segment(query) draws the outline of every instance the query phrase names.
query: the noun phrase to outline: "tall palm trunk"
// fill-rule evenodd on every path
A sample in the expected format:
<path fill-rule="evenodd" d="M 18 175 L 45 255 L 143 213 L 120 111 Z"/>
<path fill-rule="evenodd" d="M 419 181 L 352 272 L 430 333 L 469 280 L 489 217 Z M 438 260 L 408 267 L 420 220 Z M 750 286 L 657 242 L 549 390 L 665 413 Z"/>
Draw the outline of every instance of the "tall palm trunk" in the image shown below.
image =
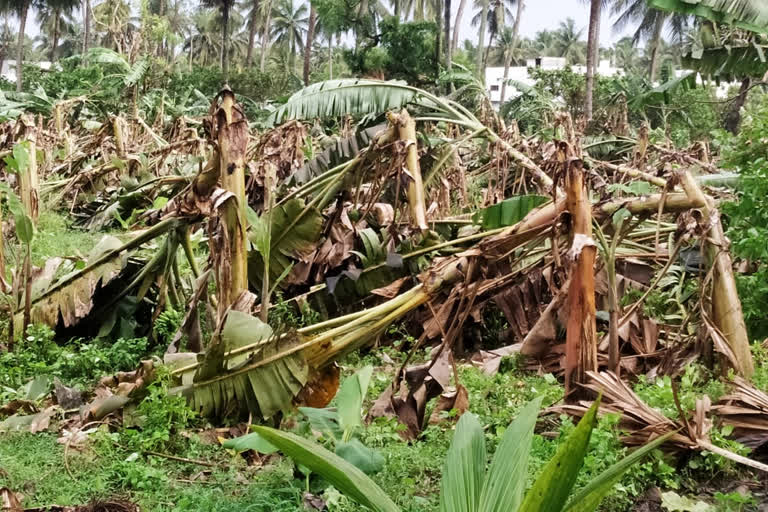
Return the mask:
<path fill-rule="evenodd" d="M 601 0 L 591 0 L 590 16 L 588 37 L 587 52 L 586 96 L 584 113 L 586 121 L 592 120 L 593 102 L 594 74 L 596 48 L 599 43 L 599 39 L 598 26 L 600 14 Z"/>
<path fill-rule="evenodd" d="M 367 17 L 369 10 L 369 4 L 368 0 L 361 0 L 358 9 L 358 17 L 361 21 L 355 25 L 354 32 L 355 30 L 355 53 L 359 48 L 363 39 L 368 34 Z"/>
<path fill-rule="evenodd" d="M 266 13 L 266 19 L 264 25 L 262 29 L 262 37 L 260 53 L 260 71 L 264 72 L 266 64 L 267 50 L 269 39 L 269 34 L 271 17 L 272 9 L 272 4 L 271 0 L 267 0 Z"/>
<path fill-rule="evenodd" d="M 26 23 L 29 5 L 27 2 L 24 2 L 19 13 L 20 24 L 17 47 L 16 74 L 17 74 L 16 87 L 17 92 L 21 92 L 23 81 L 22 73 L 23 75 L 23 47 Z"/>
<path fill-rule="evenodd" d="M 310 11 L 307 30 L 307 37 L 304 54 L 303 71 L 303 77 L 305 85 L 309 85 L 311 50 L 315 34 L 316 14 L 316 10 L 313 4 L 310 3 Z"/>
<path fill-rule="evenodd" d="M 333 57 L 332 46 L 333 34 L 328 35 L 328 48 L 329 66 L 328 64 L 329 70 L 329 80 L 333 79 Z"/>
<path fill-rule="evenodd" d="M 476 59 L 476 63 L 482 84 L 485 83 L 485 70 L 483 65 L 484 61 L 485 31 L 486 33 L 487 18 L 489 6 L 489 0 L 482 0 L 482 5 L 480 27 Z"/>
<path fill-rule="evenodd" d="M 222 5 L 222 40 L 221 63 L 221 67 L 224 83 L 227 83 L 229 71 L 229 29 L 230 7 L 230 3 L 226 0 Z"/>
<path fill-rule="evenodd" d="M 189 59 L 189 66 L 191 70 L 193 63 L 194 38 L 194 35 L 191 35 L 190 38 Z"/>
<path fill-rule="evenodd" d="M 83 45 L 83 52 L 84 54 L 88 51 L 89 47 L 90 33 L 91 15 L 90 0 L 83 0 L 83 7 L 84 26 Z"/>
<path fill-rule="evenodd" d="M 666 14 L 658 13 L 656 17 L 651 43 L 651 54 L 649 74 L 652 84 L 655 80 L 657 69 L 660 42 L 663 25 L 666 20 Z"/>
<path fill-rule="evenodd" d="M 509 72 L 510 67 L 511 63 L 511 51 L 505 52 L 504 59 L 504 70 L 502 83 L 501 88 L 500 104 L 504 102 L 505 98 L 506 91 Z"/>
<path fill-rule="evenodd" d="M 60 9 L 56 8 L 54 11 L 54 22 L 52 38 L 52 44 L 50 56 L 50 59 L 52 63 L 56 61 L 56 54 L 58 43 L 59 38 L 60 14 Z"/>
<path fill-rule="evenodd" d="M 435 20 L 437 28 L 436 32 L 435 53 L 436 76 L 440 71 L 440 64 L 442 60 L 442 51 L 443 29 L 443 16 L 444 0 L 433 0 L 434 4 Z"/>
<path fill-rule="evenodd" d="M 257 30 L 257 24 L 259 4 L 259 0 L 254 0 L 252 10 L 250 23 L 248 45 L 246 59 L 246 67 L 250 67 L 252 62 L 254 46 L 255 46 L 255 41 Z"/>
<path fill-rule="evenodd" d="M 445 0 L 444 13 L 444 23 L 445 25 L 444 30 L 445 36 L 444 40 L 446 61 L 446 68 L 450 71 L 452 67 L 452 58 L 451 35 L 451 0 Z"/>
<path fill-rule="evenodd" d="M 289 33 L 289 38 L 288 51 L 289 49 L 288 64 L 290 73 L 295 73 L 295 35 L 292 28 Z"/>
<path fill-rule="evenodd" d="M 466 4 L 466 0 L 460 0 L 457 13 L 453 31 L 453 36 L 451 46 L 451 51 L 454 52 L 457 50 L 458 44 L 460 24 Z"/>
<path fill-rule="evenodd" d="M 517 10 L 516 15 L 513 26 L 513 31 L 512 46 L 516 48 L 518 40 L 520 24 L 524 7 L 524 0 L 517 0 Z"/>

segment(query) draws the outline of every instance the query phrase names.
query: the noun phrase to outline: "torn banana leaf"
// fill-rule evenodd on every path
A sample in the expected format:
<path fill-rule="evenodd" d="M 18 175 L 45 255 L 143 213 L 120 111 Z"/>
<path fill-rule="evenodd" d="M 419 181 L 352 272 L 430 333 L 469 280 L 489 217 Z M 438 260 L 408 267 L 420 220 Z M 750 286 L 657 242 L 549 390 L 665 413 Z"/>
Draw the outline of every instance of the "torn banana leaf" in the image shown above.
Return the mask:
<path fill-rule="evenodd" d="M 214 344 L 204 358 L 201 365 L 180 374 L 181 383 L 192 382 L 173 389 L 171 393 L 180 393 L 187 397 L 191 407 L 206 416 L 220 417 L 235 412 L 251 412 L 266 419 L 287 407 L 308 381 L 308 366 L 300 347 L 301 339 L 294 333 L 276 337 L 271 328 L 255 317 L 238 311 L 230 311 L 226 318 L 219 343 Z M 242 353 L 232 358 L 233 351 L 236 355 L 239 348 Z"/>
<path fill-rule="evenodd" d="M 270 282 L 274 284 L 284 272 L 297 262 L 310 255 L 320 240 L 323 221 L 321 213 L 314 207 L 306 207 L 303 200 L 295 199 L 274 208 L 271 213 L 271 247 L 269 253 L 269 261 Z M 258 217 L 251 213 L 248 220 L 251 225 L 249 236 L 252 243 L 257 249 L 250 252 L 248 266 L 250 282 L 259 289 L 264 273 L 264 263 L 261 246 L 266 242 L 259 240 L 259 234 L 266 217 Z M 294 283 L 295 279 L 289 274 L 283 283 L 288 284 Z"/>
<path fill-rule="evenodd" d="M 31 317 L 32 323 L 43 323 L 53 328 L 57 326 L 60 317 L 64 327 L 73 326 L 89 314 L 93 307 L 93 297 L 95 292 L 109 283 L 124 269 L 128 259 L 128 253 L 125 252 L 85 273 L 80 277 L 62 286 L 60 284 L 70 279 L 79 270 L 73 270 L 55 279 L 56 274 L 65 269 L 66 260 L 54 257 L 41 273 L 38 282 L 33 283 Z M 124 245 L 120 240 L 112 236 L 105 236 L 90 252 L 85 264 L 87 266 L 95 262 L 111 251 Z M 13 319 L 21 330 L 23 312 L 18 311 Z"/>
<path fill-rule="evenodd" d="M 377 134 L 387 128 L 387 123 L 382 123 L 366 129 L 355 132 L 352 136 L 337 139 L 324 150 L 312 159 L 307 161 L 304 166 L 292 174 L 288 180 L 288 185 L 302 185 L 325 172 L 356 157 L 362 150 L 366 149 Z"/>

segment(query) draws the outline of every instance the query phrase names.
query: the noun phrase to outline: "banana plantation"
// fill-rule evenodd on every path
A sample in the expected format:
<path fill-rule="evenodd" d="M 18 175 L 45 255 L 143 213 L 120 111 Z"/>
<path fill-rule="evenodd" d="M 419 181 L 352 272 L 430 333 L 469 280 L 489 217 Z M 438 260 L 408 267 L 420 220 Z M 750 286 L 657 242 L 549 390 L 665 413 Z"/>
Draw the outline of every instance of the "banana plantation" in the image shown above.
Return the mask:
<path fill-rule="evenodd" d="M 524 1 L 475 2 L 479 40 L 459 45 L 459 33 L 470 31 L 464 0 L 419 3 L 322 0 L 308 2 L 141 2 L 140 6 L 114 0 L 76 2 L 0 2 L 5 24 L 0 40 L 0 503 L 3 511 L 96 511 L 659 512 L 768 510 L 768 10 L 760 0 L 553 1 L 549 9 L 582 12 L 584 29 L 571 17 L 556 30 L 530 30 L 541 7 Z M 50 51 L 45 67 L 25 38 L 33 28 Z M 600 29 L 601 18 L 623 34 L 623 40 Z M 498 84 L 489 78 L 496 63 L 504 73 Z M 603 75 L 604 56 L 619 71 Z M 7 76 L 5 55 L 17 57 Z"/>

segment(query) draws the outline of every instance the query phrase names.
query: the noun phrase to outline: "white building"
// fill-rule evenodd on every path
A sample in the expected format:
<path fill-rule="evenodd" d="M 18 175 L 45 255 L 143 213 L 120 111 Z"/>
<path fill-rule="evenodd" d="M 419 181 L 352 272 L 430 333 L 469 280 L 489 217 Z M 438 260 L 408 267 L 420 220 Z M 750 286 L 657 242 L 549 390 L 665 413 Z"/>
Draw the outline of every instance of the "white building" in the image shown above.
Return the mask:
<path fill-rule="evenodd" d="M 545 70 L 555 70 L 564 69 L 567 65 L 565 57 L 538 57 L 533 59 L 528 59 L 525 66 L 509 67 L 508 80 L 520 82 L 530 86 L 534 85 L 534 80 L 529 76 L 528 68 L 539 68 Z M 502 101 L 501 92 L 504 73 L 504 67 L 487 67 L 485 81 L 489 96 L 493 105 L 498 107 Z M 622 73 L 621 69 L 612 67 L 609 60 L 601 60 L 596 70 L 598 74 L 605 76 L 613 76 Z M 512 85 L 508 83 L 504 100 L 507 100 L 516 96 L 521 93 Z M 577 73 L 586 73 L 586 66 L 580 65 L 575 65 L 570 67 Z"/>
<path fill-rule="evenodd" d="M 13 59 L 7 59 L 3 61 L 2 68 L 0 71 L 0 76 L 12 82 L 16 82 L 16 61 Z M 35 65 L 39 67 L 44 70 L 47 70 L 51 68 L 51 62 L 45 61 L 39 62 L 29 62 L 24 65 Z"/>

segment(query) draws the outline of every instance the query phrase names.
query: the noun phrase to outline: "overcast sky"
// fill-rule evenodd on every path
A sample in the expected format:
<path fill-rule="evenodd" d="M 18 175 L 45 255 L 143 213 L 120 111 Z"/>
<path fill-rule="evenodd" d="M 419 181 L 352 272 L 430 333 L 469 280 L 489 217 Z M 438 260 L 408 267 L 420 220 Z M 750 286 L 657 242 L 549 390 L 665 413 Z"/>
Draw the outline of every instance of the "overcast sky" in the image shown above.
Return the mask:
<path fill-rule="evenodd" d="M 556 29 L 560 23 L 570 17 L 575 20 L 577 28 L 584 28 L 582 39 L 586 40 L 589 20 L 589 4 L 578 0 L 524 0 L 525 6 L 520 29 L 522 36 L 533 38 L 537 32 L 547 29 L 552 30 Z M 600 27 L 600 39 L 601 45 L 608 45 L 632 33 L 634 27 L 629 27 L 621 33 L 615 34 L 612 27 L 614 19 L 609 13 L 610 9 L 603 9 Z M 476 43 L 478 35 L 478 29 L 471 26 L 470 21 L 475 12 L 467 13 L 468 5 L 461 24 L 461 40 L 469 39 Z M 452 0 L 452 17 L 454 20 L 458 8 L 459 0 Z M 512 8 L 513 14 L 516 14 L 516 8 Z M 473 0 L 468 0 L 469 4 Z"/>
<path fill-rule="evenodd" d="M 589 17 L 589 5 L 579 0 L 525 0 L 525 6 L 521 27 L 521 34 L 526 37 L 534 37 L 536 32 L 547 29 L 553 30 L 557 28 L 560 22 L 569 17 L 574 18 L 577 28 L 584 28 L 583 39 L 586 40 Z M 608 45 L 631 33 L 633 27 L 629 27 L 622 33 L 617 34 L 612 31 L 613 17 L 607 13 L 605 8 L 601 18 L 601 30 L 600 39 L 601 45 Z M 478 29 L 471 26 L 470 21 L 474 13 L 473 5 L 475 0 L 468 0 L 461 26 L 460 40 L 469 39 L 476 43 L 477 39 Z M 40 31 L 34 14 L 28 18 L 27 27 L 27 35 L 34 38 Z M 452 19 L 455 20 L 456 12 L 458 8 L 459 0 L 452 0 Z M 139 0 L 130 0 L 132 4 L 137 4 Z M 79 11 L 75 16 L 79 18 Z M 516 13 L 515 8 L 512 13 Z"/>

